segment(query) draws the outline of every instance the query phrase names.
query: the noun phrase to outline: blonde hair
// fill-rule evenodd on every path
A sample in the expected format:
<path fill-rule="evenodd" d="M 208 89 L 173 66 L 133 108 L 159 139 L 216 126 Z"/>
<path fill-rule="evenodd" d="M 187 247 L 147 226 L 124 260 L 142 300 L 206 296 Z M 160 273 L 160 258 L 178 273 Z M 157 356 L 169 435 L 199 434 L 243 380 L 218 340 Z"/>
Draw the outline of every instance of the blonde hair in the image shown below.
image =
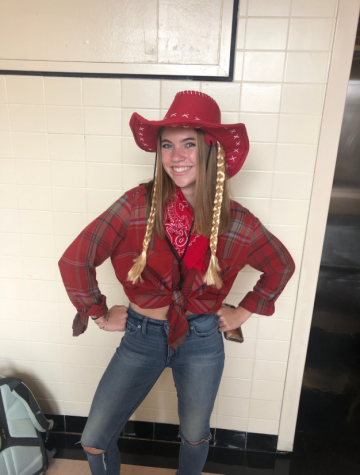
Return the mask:
<path fill-rule="evenodd" d="M 211 259 L 206 273 L 203 279 L 207 285 L 215 285 L 218 289 L 223 285 L 218 273 L 220 269 L 216 255 L 218 235 L 227 232 L 230 226 L 231 216 L 230 199 L 225 168 L 225 152 L 218 141 L 216 147 L 211 148 L 209 161 L 207 169 L 207 159 L 209 152 L 209 147 L 205 141 L 205 135 L 203 131 L 195 130 L 197 151 L 197 171 L 194 212 L 195 222 L 194 230 L 199 234 L 210 238 Z M 154 228 L 160 238 L 165 238 L 165 233 L 163 223 L 164 212 L 169 200 L 175 192 L 175 184 L 164 169 L 161 159 L 161 128 L 159 135 L 157 148 L 158 162 L 155 180 L 146 184 L 147 196 L 147 210 L 149 215 L 141 254 L 134 261 L 134 265 L 129 271 L 127 280 L 134 282 L 143 282 L 141 274 L 146 264 L 146 254 Z"/>

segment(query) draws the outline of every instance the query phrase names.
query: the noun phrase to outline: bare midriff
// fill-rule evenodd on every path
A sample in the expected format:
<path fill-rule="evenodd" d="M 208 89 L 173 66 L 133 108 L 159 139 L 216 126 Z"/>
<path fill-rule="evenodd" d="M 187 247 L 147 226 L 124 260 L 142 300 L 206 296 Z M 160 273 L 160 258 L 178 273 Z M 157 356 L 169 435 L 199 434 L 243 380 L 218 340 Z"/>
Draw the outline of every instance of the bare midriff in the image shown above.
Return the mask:
<path fill-rule="evenodd" d="M 140 307 L 136 304 L 132 302 L 130 302 L 131 306 L 136 312 L 149 318 L 161 320 L 167 320 L 166 315 L 169 308 L 169 306 L 153 309 L 144 309 Z M 187 311 L 185 315 L 191 315 L 191 312 Z"/>

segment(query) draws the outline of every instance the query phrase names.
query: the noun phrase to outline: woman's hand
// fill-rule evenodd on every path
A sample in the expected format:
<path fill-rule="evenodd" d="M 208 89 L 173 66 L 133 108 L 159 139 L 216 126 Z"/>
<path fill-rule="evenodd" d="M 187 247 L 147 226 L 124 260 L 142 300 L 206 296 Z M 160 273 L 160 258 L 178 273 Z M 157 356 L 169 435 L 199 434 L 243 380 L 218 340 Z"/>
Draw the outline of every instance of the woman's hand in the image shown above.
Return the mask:
<path fill-rule="evenodd" d="M 220 332 L 229 331 L 237 328 L 241 326 L 252 314 L 252 313 L 242 307 L 233 308 L 226 306 L 222 306 L 217 312 L 218 317 L 219 329 Z"/>
<path fill-rule="evenodd" d="M 108 320 L 107 316 L 101 317 L 97 320 L 94 320 L 99 327 L 105 331 L 125 331 L 126 326 L 126 322 L 128 317 L 127 307 L 123 305 L 115 305 L 109 309 L 110 315 Z"/>

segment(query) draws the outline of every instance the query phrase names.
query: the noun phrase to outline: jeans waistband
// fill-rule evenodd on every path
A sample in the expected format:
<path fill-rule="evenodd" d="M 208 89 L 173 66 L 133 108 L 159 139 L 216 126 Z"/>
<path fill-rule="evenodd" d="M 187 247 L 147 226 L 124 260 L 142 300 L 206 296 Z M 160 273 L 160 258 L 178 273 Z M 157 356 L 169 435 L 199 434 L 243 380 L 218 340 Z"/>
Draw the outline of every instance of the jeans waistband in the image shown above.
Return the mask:
<path fill-rule="evenodd" d="M 135 311 L 131 306 L 131 304 L 129 304 L 128 309 L 128 315 L 138 319 L 142 321 L 142 320 L 147 319 L 147 323 L 148 323 L 159 326 L 163 326 L 167 324 L 167 320 L 160 320 L 147 317 Z M 194 320 L 194 319 L 202 317 L 204 315 L 208 315 L 209 317 L 215 313 L 211 313 L 213 314 L 192 314 L 187 317 L 187 320 L 190 321 Z"/>

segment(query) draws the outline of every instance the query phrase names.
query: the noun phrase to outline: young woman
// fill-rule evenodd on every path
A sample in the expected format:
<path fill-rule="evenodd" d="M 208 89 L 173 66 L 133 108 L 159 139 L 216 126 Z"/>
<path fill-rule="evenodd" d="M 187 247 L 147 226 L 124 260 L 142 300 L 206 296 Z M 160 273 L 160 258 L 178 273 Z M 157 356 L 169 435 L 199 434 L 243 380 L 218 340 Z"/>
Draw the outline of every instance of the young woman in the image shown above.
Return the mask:
<path fill-rule="evenodd" d="M 148 121 L 134 112 L 130 124 L 136 143 L 144 150 L 157 153 L 158 162 L 155 167 L 154 180 L 128 191 L 81 233 L 64 253 L 59 264 L 65 287 L 77 311 L 72 331 L 76 337 L 86 330 L 90 316 L 102 331 L 126 331 L 98 386 L 81 442 L 87 455 L 93 475 L 120 475 L 120 461 L 117 440 L 126 422 L 144 399 L 166 367 L 172 368 L 178 399 L 180 450 L 178 475 L 200 475 L 206 460 L 211 436 L 209 423 L 224 366 L 224 347 L 222 333 L 240 327 L 252 314 L 273 315 L 275 302 L 295 270 L 294 262 L 284 245 L 262 225 L 251 212 L 229 198 L 227 180 L 240 170 L 248 152 L 248 140 L 244 124 L 222 125 L 219 106 L 211 97 L 195 91 L 185 91 L 177 94 L 163 121 Z M 109 310 L 97 284 L 95 269 L 110 256 L 117 277 L 130 301 L 129 307 L 115 305 Z M 242 300 L 236 309 L 222 305 L 238 273 L 247 264 L 263 272 L 256 285 Z"/>

